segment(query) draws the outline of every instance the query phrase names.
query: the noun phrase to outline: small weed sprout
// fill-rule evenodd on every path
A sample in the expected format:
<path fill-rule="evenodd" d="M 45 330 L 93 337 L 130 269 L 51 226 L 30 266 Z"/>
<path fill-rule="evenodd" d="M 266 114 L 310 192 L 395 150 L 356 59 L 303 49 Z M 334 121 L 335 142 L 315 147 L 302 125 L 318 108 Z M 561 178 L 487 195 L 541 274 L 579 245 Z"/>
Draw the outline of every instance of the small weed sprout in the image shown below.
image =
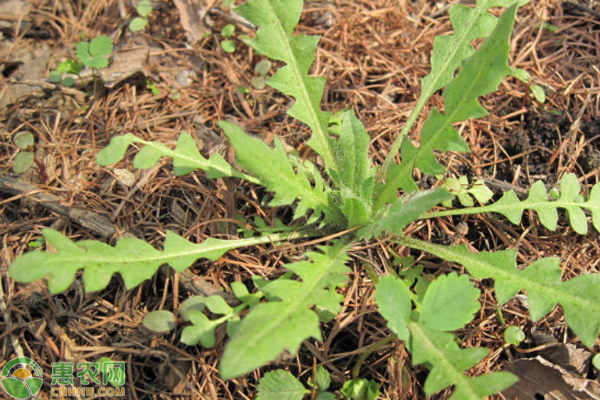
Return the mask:
<path fill-rule="evenodd" d="M 28 131 L 20 131 L 13 138 L 13 142 L 19 149 L 13 161 L 13 171 L 18 174 L 24 173 L 31 167 L 34 162 L 35 155 L 33 149 L 35 139 L 32 133 Z"/>
<path fill-rule="evenodd" d="M 229 38 L 233 37 L 235 30 L 235 25 L 231 24 L 227 24 L 222 28 L 221 32 L 221 36 L 226 39 L 220 42 L 221 47 L 224 51 L 228 53 L 232 53 L 236 51 L 236 46 L 234 41 Z"/>
<path fill-rule="evenodd" d="M 130 31 L 135 32 L 144 30 L 149 23 L 148 17 L 153 10 L 153 5 L 151 0 L 142 0 L 137 3 L 136 10 L 138 16 L 132 19 L 129 25 Z"/>

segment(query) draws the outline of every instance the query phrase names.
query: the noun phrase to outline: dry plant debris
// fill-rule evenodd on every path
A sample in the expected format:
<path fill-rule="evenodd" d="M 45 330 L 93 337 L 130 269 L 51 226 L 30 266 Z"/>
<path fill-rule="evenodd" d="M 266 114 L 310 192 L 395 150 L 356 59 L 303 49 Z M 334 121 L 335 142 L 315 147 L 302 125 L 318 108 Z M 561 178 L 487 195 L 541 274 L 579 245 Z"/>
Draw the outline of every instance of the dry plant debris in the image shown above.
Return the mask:
<path fill-rule="evenodd" d="M 14 258 L 36 244 L 42 227 L 58 228 L 74 239 L 118 238 L 129 234 L 158 244 L 167 229 L 199 242 L 208 237 L 231 237 L 238 226 L 259 216 L 269 224 L 287 216 L 262 207 L 255 187 L 228 179 L 208 181 L 200 173 L 174 179 L 169 169 L 157 167 L 140 173 L 125 162 L 116 169 L 99 168 L 93 157 L 115 135 L 131 132 L 146 139 L 173 143 L 181 131 L 191 132 L 207 154 L 218 152 L 231 158 L 230 150 L 215 124 L 222 120 L 235 121 L 270 143 L 276 135 L 308 157 L 314 157 L 305 145 L 308 134 L 285 114 L 290 101 L 269 88 L 255 89 L 250 82 L 261 57 L 239 42 L 236 52 L 227 55 L 219 46 L 221 27 L 233 22 L 239 32 L 250 33 L 251 28 L 217 1 L 157 1 L 145 32 L 129 32 L 126 24 L 135 14 L 133 6 L 123 0 L 88 1 L 14 0 L 0 4 L 0 90 L 0 131 L 2 135 L 0 166 L 2 261 L 0 268 L 0 366 L 15 356 L 29 356 L 50 372 L 52 362 L 91 362 L 103 356 L 127 362 L 126 390 L 130 398 L 252 399 L 261 371 L 226 383 L 219 378 L 216 367 L 224 333 L 219 334 L 217 347 L 210 350 L 178 344 L 179 334 L 155 335 L 140 325 L 147 311 L 174 308 L 191 293 L 210 293 L 255 275 L 271 277 L 282 262 L 296 259 L 298 247 L 275 248 L 267 245 L 230 253 L 215 262 L 198 263 L 191 274 L 176 275 L 164 274 L 127 292 L 116 278 L 102 293 L 86 294 L 78 283 L 62 295 L 51 296 L 42 284 L 16 285 L 5 272 Z M 593 2 L 540 0 L 521 8 L 512 41 L 512 66 L 525 69 L 546 92 L 547 102 L 537 103 L 522 83 L 509 79 L 485 104 L 491 116 L 460 127 L 473 152 L 442 160 L 451 173 L 486 179 L 493 187 L 528 187 L 540 177 L 553 184 L 559 174 L 575 172 L 590 184 L 597 183 L 600 162 L 600 73 L 598 69 L 600 24 Z M 343 0 L 332 2 L 307 2 L 299 32 L 322 35 L 313 72 L 328 79 L 325 108 L 346 107 L 353 109 L 369 129 L 372 157 L 382 162 L 418 95 L 419 81 L 428 71 L 433 38 L 450 30 L 446 3 L 423 0 Z M 599 270 L 600 248 L 595 233 L 582 237 L 567 229 L 552 233 L 533 223 L 515 227 L 506 222 L 480 216 L 414 225 L 415 233 L 433 242 L 456 241 L 479 251 L 519 247 L 521 262 L 552 254 L 560 256 L 566 277 Z M 375 306 L 369 278 L 357 265 L 345 294 L 343 313 L 324 326 L 323 343 L 308 341 L 300 354 L 279 359 L 278 364 L 306 382 L 317 364 L 327 366 L 337 389 L 350 375 L 359 356 L 388 334 Z M 526 357 L 535 362 L 536 352 L 522 352 L 537 345 L 530 339 L 517 348 L 505 345 L 499 313 L 507 325 L 519 326 L 528 334 L 537 329 L 567 344 L 579 344 L 567 329 L 559 309 L 532 326 L 525 305 L 516 299 L 498 310 L 490 289 L 482 282 L 484 309 L 460 335 L 464 348 L 473 345 L 491 348 L 491 356 L 471 370 L 474 374 L 498 369 L 508 361 Z M 99 89 L 87 84 L 76 89 L 46 84 L 49 71 L 73 53 L 82 35 L 89 39 L 102 34 L 112 37 L 117 49 L 112 66 L 101 76 L 107 84 Z M 423 398 L 423 369 L 412 366 L 406 350 L 393 341 L 378 349 L 365 359 L 361 373 L 382 384 L 384 399 Z M 18 150 L 11 137 L 26 129 L 36 136 L 34 165 L 15 181 L 11 164 Z M 353 256 L 385 271 L 395 260 L 389 248 L 374 243 L 352 250 Z M 412 254 L 433 274 L 457 267 L 420 254 Z M 203 15 L 195 20 L 183 11 L 186 2 Z M 596 380 L 589 368 L 577 376 Z M 463 222 L 469 231 L 452 237 Z M 400 247 L 391 250 L 402 256 L 409 255 Z M 440 106 L 435 97 L 429 106 Z M 41 398 L 52 398 L 42 390 Z"/>

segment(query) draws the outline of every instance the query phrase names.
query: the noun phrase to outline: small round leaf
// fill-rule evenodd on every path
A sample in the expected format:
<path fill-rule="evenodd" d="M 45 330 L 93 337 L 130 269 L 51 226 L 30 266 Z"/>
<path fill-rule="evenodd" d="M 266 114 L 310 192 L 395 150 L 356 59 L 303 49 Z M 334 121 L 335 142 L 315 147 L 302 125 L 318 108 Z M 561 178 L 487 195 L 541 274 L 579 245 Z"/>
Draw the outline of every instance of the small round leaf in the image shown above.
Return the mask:
<path fill-rule="evenodd" d="M 75 85 L 75 79 L 71 77 L 65 77 L 62 81 L 61 83 L 65 86 L 69 87 Z"/>
<path fill-rule="evenodd" d="M 148 20 L 145 18 L 140 17 L 136 17 L 131 21 L 129 25 L 129 29 L 133 32 L 142 31 L 148 24 Z"/>
<path fill-rule="evenodd" d="M 250 82 L 253 87 L 257 89 L 263 89 L 265 86 L 265 80 L 262 76 L 258 76 L 251 79 L 251 82 Z"/>
<path fill-rule="evenodd" d="M 525 340 L 525 333 L 519 328 L 515 326 L 509 326 L 505 331 L 504 333 L 505 341 L 510 344 L 514 345 L 518 345 Z"/>
<path fill-rule="evenodd" d="M 96 37 L 90 42 L 89 49 L 91 56 L 106 56 L 110 54 L 113 48 L 113 42 L 111 38 L 105 35 L 101 35 Z"/>
<path fill-rule="evenodd" d="M 231 40 L 225 40 L 221 42 L 221 46 L 224 51 L 228 53 L 232 53 L 235 52 L 236 48 L 235 43 Z"/>
<path fill-rule="evenodd" d="M 232 36 L 235 31 L 235 25 L 231 24 L 228 24 L 224 26 L 221 31 L 221 35 L 225 38 L 228 38 Z"/>
<path fill-rule="evenodd" d="M 182 302 L 179 309 L 179 313 L 182 319 L 186 321 L 190 321 L 190 314 L 191 310 L 196 310 L 200 312 L 204 311 L 205 305 L 205 297 L 199 296 L 196 296 L 189 298 Z"/>
<path fill-rule="evenodd" d="M 144 317 L 142 322 L 145 327 L 155 332 L 161 333 L 168 332 L 175 328 L 177 324 L 177 320 L 175 316 L 172 312 L 165 310 L 161 310 L 157 311 L 151 312 Z"/>
<path fill-rule="evenodd" d="M 271 67 L 271 63 L 270 61 L 265 59 L 257 63 L 254 68 L 255 73 L 260 76 L 265 76 L 269 71 Z"/>
<path fill-rule="evenodd" d="M 49 75 L 48 80 L 49 82 L 54 83 L 60 83 L 62 79 L 62 74 L 58 71 L 56 70 L 52 70 Z"/>
<path fill-rule="evenodd" d="M 13 161 L 13 171 L 18 174 L 26 172 L 31 166 L 33 164 L 34 156 L 33 152 L 22 151 L 17 154 Z"/>
<path fill-rule="evenodd" d="M 140 0 L 136 7 L 136 10 L 139 15 L 143 17 L 146 17 L 152 12 L 153 8 L 152 2 L 149 0 Z"/>
<path fill-rule="evenodd" d="M 596 354 L 592 359 L 592 364 L 599 372 L 600 370 L 600 353 L 598 354 Z"/>
<path fill-rule="evenodd" d="M 14 141 L 15 145 L 24 150 L 27 149 L 34 144 L 34 137 L 32 133 L 28 131 L 22 131 L 17 133 L 14 137 Z"/>

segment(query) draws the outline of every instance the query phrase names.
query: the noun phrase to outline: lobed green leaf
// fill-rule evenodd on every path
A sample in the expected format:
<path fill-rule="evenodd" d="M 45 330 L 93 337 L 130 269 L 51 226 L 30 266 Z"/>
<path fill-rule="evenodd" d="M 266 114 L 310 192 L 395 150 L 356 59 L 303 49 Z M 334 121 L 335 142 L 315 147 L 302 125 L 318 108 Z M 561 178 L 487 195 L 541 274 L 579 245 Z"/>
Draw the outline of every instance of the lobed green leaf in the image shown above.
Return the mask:
<path fill-rule="evenodd" d="M 558 258 L 544 258 L 531 263 L 526 269 L 518 269 L 516 261 L 516 251 L 506 250 L 492 253 L 486 252 L 472 253 L 464 246 L 448 247 L 402 236 L 397 239 L 402 244 L 428 252 L 448 261 L 457 262 L 464 266 L 474 279 L 494 279 L 497 300 L 502 304 L 508 301 L 520 290 L 525 290 L 528 296 L 530 312 L 533 320 L 537 321 L 552 310 L 558 303 L 562 306 L 567 324 L 586 346 L 593 347 L 600 332 L 600 290 L 600 273 L 582 275 L 565 282 L 561 280 L 562 272 Z"/>
<path fill-rule="evenodd" d="M 575 174 L 568 174 L 561 180 L 559 196 L 550 196 L 543 182 L 539 181 L 535 182 L 530 189 L 527 199 L 521 201 L 514 191 L 508 191 L 495 203 L 484 206 L 465 209 L 449 210 L 429 213 L 426 217 L 436 217 L 453 215 L 476 214 L 487 212 L 499 213 L 504 216 L 513 224 L 520 224 L 523 212 L 527 210 L 535 210 L 542 225 L 553 232 L 557 227 L 559 209 L 564 209 L 572 227 L 578 234 L 585 235 L 588 231 L 588 221 L 584 210 L 590 211 L 592 222 L 595 229 L 600 233 L 600 184 L 594 185 L 587 200 L 580 195 L 580 185 Z"/>
<path fill-rule="evenodd" d="M 306 389 L 302 383 L 289 372 L 280 369 L 268 372 L 261 378 L 257 387 L 257 400 L 301 400 L 307 394 L 311 392 Z"/>
<path fill-rule="evenodd" d="M 255 39 L 247 39 L 247 43 L 260 53 L 272 59 L 283 61 L 286 65 L 278 70 L 266 83 L 285 94 L 292 96 L 295 100 L 294 105 L 288 110 L 288 114 L 302 122 L 306 123 L 312 130 L 312 136 L 308 143 L 322 158 L 328 170 L 333 171 L 338 169 L 335 164 L 334 147 L 331 137 L 327 134 L 327 126 L 330 114 L 320 109 L 320 103 L 324 92 L 325 78 L 321 77 L 309 77 L 308 73 L 314 57 L 319 37 L 302 35 L 292 36 L 293 31 L 299 20 L 302 10 L 303 0 L 251 0 L 236 8 L 236 12 L 258 27 Z"/>
<path fill-rule="evenodd" d="M 161 265 L 168 264 L 175 270 L 179 272 L 189 267 L 192 263 L 201 258 L 215 260 L 231 249 L 282 240 L 286 236 L 274 235 L 255 238 L 232 240 L 223 240 L 210 238 L 199 244 L 193 243 L 172 232 L 167 232 L 163 251 L 158 250 L 142 240 L 131 238 L 120 239 L 114 247 L 99 241 L 87 240 L 75 243 L 54 229 L 44 229 L 42 233 L 48 243 L 56 249 L 56 253 L 37 251 L 27 253 L 16 259 L 9 268 L 10 275 L 18 282 L 31 282 L 47 277 L 50 293 L 59 293 L 67 290 L 73 281 L 77 271 L 84 269 L 83 279 L 87 293 L 105 289 L 114 273 L 119 273 L 128 289 L 136 286 L 153 276 Z"/>
<path fill-rule="evenodd" d="M 459 275 L 453 273 L 441 276 L 431 282 L 426 291 L 424 297 L 419 322 L 426 328 L 444 331 L 450 331 L 459 329 L 463 327 L 473 319 L 473 314 L 479 310 L 480 306 L 478 300 L 480 292 L 470 281 L 467 275 Z"/>
<path fill-rule="evenodd" d="M 311 220 L 316 220 L 322 213 L 335 214 L 334 210 L 330 203 L 329 188 L 325 185 L 319 173 L 314 171 L 315 186 L 313 186 L 308 178 L 304 168 L 295 168 L 285 151 L 280 140 L 275 137 L 275 147 L 271 148 L 262 141 L 248 135 L 238 126 L 229 122 L 222 122 L 218 124 L 223 129 L 236 151 L 236 160 L 239 165 L 260 179 L 261 183 L 269 190 L 276 194 L 269 204 L 275 206 L 289 205 L 299 200 L 294 217 L 298 218 L 307 214 L 309 210 L 314 210 Z"/>
<path fill-rule="evenodd" d="M 411 177 L 413 168 L 418 168 L 425 173 L 434 175 L 444 173 L 446 169 L 438 163 L 434 151 L 469 151 L 468 146 L 452 125 L 470 118 L 481 118 L 488 113 L 479 103 L 477 98 L 495 91 L 502 80 L 513 71 L 508 65 L 509 42 L 518 2 L 483 0 L 478 2 L 475 9 L 460 5 L 451 6 L 450 14 L 455 34 L 448 36 L 439 36 L 435 39 L 431 73 L 423 79 L 422 93 L 416 106 L 400 136 L 394 144 L 382 168 L 382 173 L 386 174 L 386 184 L 377 203 L 378 207 L 395 199 L 397 189 L 414 190 L 414 185 L 406 182 L 406 176 Z M 405 136 L 417 117 L 419 112 L 433 93 L 447 85 L 444 95 L 445 114 L 433 110 L 423 126 L 419 148 L 415 147 Z M 507 9 L 499 20 L 487 12 L 489 8 L 499 5 L 513 5 Z M 402 164 L 396 168 L 390 168 L 391 160 L 402 146 Z M 476 53 L 470 44 L 473 39 L 487 36 L 490 36 Z M 453 78 L 455 71 L 461 66 L 459 73 Z"/>
<path fill-rule="evenodd" d="M 110 144 L 97 154 L 97 163 L 102 166 L 111 165 L 121 160 L 129 147 L 134 144 L 139 144 L 143 146 L 134 159 L 135 168 L 147 169 L 153 167 L 161 157 L 169 157 L 173 159 L 174 173 L 178 176 L 187 174 L 198 169 L 205 171 L 208 178 L 235 177 L 258 183 L 255 178 L 234 169 L 220 154 L 216 153 L 209 159 L 204 158 L 200 153 L 192 137 L 186 132 L 181 133 L 176 147 L 173 151 L 161 143 L 143 140 L 130 133 L 112 138 Z"/>
<path fill-rule="evenodd" d="M 403 228 L 411 222 L 418 219 L 424 214 L 440 203 L 453 198 L 450 192 L 442 188 L 427 190 L 396 200 L 390 207 L 388 211 L 379 219 L 372 226 L 374 236 L 379 236 L 384 230 L 393 233 L 402 234 Z"/>
<path fill-rule="evenodd" d="M 419 322 L 412 322 L 408 325 L 411 335 L 409 346 L 415 364 L 421 364 L 428 363 L 431 367 L 430 372 L 425 382 L 424 387 L 426 394 L 432 395 L 454 384 L 454 392 L 450 399 L 455 400 L 482 400 L 486 396 L 494 394 L 509 387 L 517 381 L 519 377 L 507 372 L 495 372 L 472 378 L 464 375 L 464 371 L 472 367 L 482 360 L 487 354 L 489 350 L 482 348 L 459 348 L 452 334 L 445 332 L 428 328 Z"/>
<path fill-rule="evenodd" d="M 282 278 L 261 285 L 260 289 L 271 301 L 257 305 L 242 321 L 237 329 L 237 333 L 228 344 L 221 360 L 220 367 L 222 379 L 229 379 L 246 373 L 274 359 L 284 350 L 295 353 L 302 342 L 310 337 L 321 338 L 318 314 L 309 307 L 322 307 L 337 313 L 340 309 L 340 303 L 344 297 L 327 289 L 340 286 L 346 283 L 349 270 L 345 265 L 347 247 L 338 243 L 321 249 L 322 253 L 310 252 L 306 255 L 313 261 L 304 261 L 286 265 L 286 269 L 295 273 L 302 280 L 294 280 Z"/>

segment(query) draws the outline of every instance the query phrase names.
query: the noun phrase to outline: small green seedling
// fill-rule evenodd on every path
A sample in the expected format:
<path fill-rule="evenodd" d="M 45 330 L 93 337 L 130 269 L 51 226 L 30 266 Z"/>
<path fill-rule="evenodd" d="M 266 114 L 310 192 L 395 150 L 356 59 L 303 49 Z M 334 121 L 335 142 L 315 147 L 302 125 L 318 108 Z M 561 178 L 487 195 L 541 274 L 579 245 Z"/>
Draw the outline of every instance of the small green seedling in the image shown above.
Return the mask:
<path fill-rule="evenodd" d="M 95 70 L 106 68 L 109 64 L 109 56 L 113 49 L 113 43 L 112 39 L 105 35 L 101 35 L 88 42 L 86 41 L 79 42 L 76 47 L 76 52 L 77 56 L 83 65 L 87 66 Z"/>
<path fill-rule="evenodd" d="M 80 76 L 80 73 L 83 68 L 83 64 L 79 61 L 71 59 L 67 59 L 62 61 L 56 69 L 51 71 L 49 77 L 49 81 L 53 83 L 59 83 L 65 86 L 73 86 L 75 83 L 75 79 L 71 76 L 62 76 L 65 75 L 75 75 Z"/>
<path fill-rule="evenodd" d="M 157 96 L 161 94 L 161 91 L 156 84 L 156 83 L 149 79 L 147 79 L 146 82 L 146 87 L 150 90 L 153 95 Z"/>
<path fill-rule="evenodd" d="M 474 207 L 474 199 L 483 204 L 487 203 L 493 198 L 493 193 L 485 184 L 482 180 L 478 180 L 471 185 L 469 185 L 468 178 L 467 176 L 461 176 L 457 179 L 452 177 L 447 178 L 442 186 L 455 195 L 462 206 L 469 207 Z M 449 200 L 442 203 L 445 207 L 452 207 L 452 200 Z"/>
<path fill-rule="evenodd" d="M 173 313 L 169 311 L 165 310 L 159 310 L 147 314 L 143 319 L 142 324 L 148 329 L 158 333 L 163 333 L 171 331 L 177 324 L 177 319 Z"/>
<path fill-rule="evenodd" d="M 255 69 L 254 67 L 255 77 L 251 81 L 252 86 L 258 89 L 263 89 L 266 84 L 266 76 L 270 69 L 272 65 L 270 61 L 265 59 L 256 64 Z"/>
<path fill-rule="evenodd" d="M 336 394 L 330 391 L 331 379 L 329 372 L 323 366 L 318 366 L 313 379 L 307 384 L 314 390 L 309 390 L 295 377 L 290 373 L 281 369 L 272 371 L 267 373 L 261 378 L 257 387 L 257 400 L 278 400 L 282 398 L 289 400 L 301 400 L 310 395 L 315 399 L 320 400 L 334 400 L 337 398 Z M 376 400 L 380 393 L 379 386 L 376 382 L 365 379 L 353 379 L 345 382 L 340 392 L 343 399 L 350 400 Z"/>
<path fill-rule="evenodd" d="M 220 42 L 221 47 L 225 52 L 230 53 L 235 52 L 236 48 L 235 42 L 229 38 L 232 38 L 235 31 L 235 25 L 231 24 L 227 24 L 222 28 L 221 33 L 222 37 L 226 39 Z"/>
<path fill-rule="evenodd" d="M 129 29 L 133 32 L 141 31 L 145 29 L 149 22 L 148 18 L 149 14 L 153 11 L 153 3 L 149 0 L 142 0 L 137 3 L 136 10 L 138 16 L 132 19 L 129 25 Z"/>
<path fill-rule="evenodd" d="M 345 399 L 352 400 L 375 400 L 379 398 L 380 390 L 379 384 L 371 380 L 365 379 L 355 379 L 345 382 L 340 392 L 344 395 Z"/>
<path fill-rule="evenodd" d="M 19 148 L 19 151 L 15 157 L 13 161 L 13 171 L 18 174 L 24 173 L 30 168 L 34 161 L 34 154 L 33 149 L 34 141 L 34 137 L 32 133 L 28 131 L 23 131 L 16 134 L 13 139 L 14 144 Z"/>
<path fill-rule="evenodd" d="M 114 375 L 110 373 L 110 370 L 109 365 L 115 362 L 111 358 L 107 357 L 102 357 L 98 359 L 99 369 L 102 373 L 103 374 L 108 374 L 108 382 L 114 387 L 122 386 L 121 381 L 118 376 L 114 376 Z"/>
<path fill-rule="evenodd" d="M 525 333 L 519 328 L 515 326 L 510 326 L 505 330 L 504 335 L 505 341 L 510 344 L 517 346 L 525 340 Z"/>

